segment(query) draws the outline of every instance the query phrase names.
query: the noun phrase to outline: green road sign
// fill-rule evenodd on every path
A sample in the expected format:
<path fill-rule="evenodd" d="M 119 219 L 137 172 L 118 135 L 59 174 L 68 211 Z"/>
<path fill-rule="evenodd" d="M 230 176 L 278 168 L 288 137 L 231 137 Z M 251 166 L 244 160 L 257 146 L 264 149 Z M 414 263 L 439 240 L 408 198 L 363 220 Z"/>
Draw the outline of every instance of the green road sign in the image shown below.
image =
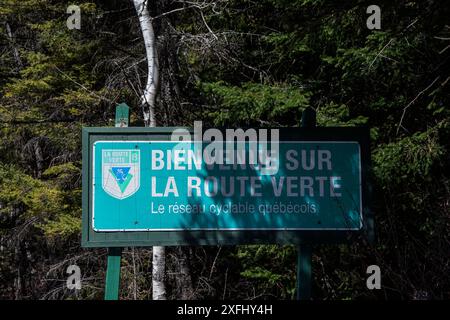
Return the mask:
<path fill-rule="evenodd" d="M 348 235 L 371 231 L 371 218 L 367 208 L 367 131 L 362 129 L 332 128 L 308 129 L 308 133 L 302 129 L 281 130 L 280 142 L 248 142 L 231 143 L 215 142 L 215 150 L 211 142 L 169 141 L 171 129 L 155 129 L 130 128 L 117 130 L 105 129 L 86 129 L 84 137 L 84 168 L 83 244 L 87 246 L 118 246 L 172 244 L 201 244 L 271 242 L 291 243 L 333 241 L 341 241 Z M 260 150 L 274 153 L 264 159 Z M 220 148 L 226 156 L 219 159 L 216 155 Z M 325 139 L 324 131 L 335 132 Z"/>

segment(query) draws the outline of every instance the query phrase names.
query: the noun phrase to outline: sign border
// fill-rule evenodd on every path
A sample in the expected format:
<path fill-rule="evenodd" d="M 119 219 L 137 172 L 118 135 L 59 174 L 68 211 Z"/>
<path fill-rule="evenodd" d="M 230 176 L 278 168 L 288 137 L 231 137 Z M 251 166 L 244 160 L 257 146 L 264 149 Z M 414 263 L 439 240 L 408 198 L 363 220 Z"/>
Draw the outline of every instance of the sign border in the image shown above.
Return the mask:
<path fill-rule="evenodd" d="M 371 243 L 374 239 L 374 231 L 373 214 L 369 208 L 371 200 L 369 132 L 368 128 L 360 127 L 353 128 L 349 127 L 283 128 L 275 128 L 280 130 L 280 142 L 300 142 L 305 143 L 312 142 L 341 142 L 358 143 L 360 151 L 360 179 L 361 187 L 360 191 L 361 211 L 361 228 L 347 229 L 294 229 L 290 228 L 264 229 L 200 229 L 170 230 L 166 229 L 158 230 L 150 229 L 119 231 L 94 231 L 92 221 L 92 187 L 89 183 L 89 178 L 92 173 L 93 161 L 92 147 L 96 142 L 105 141 L 119 141 L 170 142 L 170 134 L 181 127 L 169 127 L 147 128 L 138 127 L 118 128 L 109 128 L 84 127 L 82 134 L 83 138 L 82 159 L 83 170 L 82 223 L 82 247 L 117 247 L 140 246 L 169 245 L 221 245 L 244 244 L 265 244 L 269 243 L 290 244 L 341 243 L 347 243 L 363 236 Z M 193 128 L 184 128 L 193 134 Z"/>
<path fill-rule="evenodd" d="M 349 228 L 228 228 L 224 229 L 214 228 L 191 228 L 188 230 L 203 231 L 224 231 L 222 232 L 231 231 L 260 230 L 269 231 L 288 230 L 292 231 L 309 230 L 315 231 L 338 230 L 346 230 L 350 231 L 355 230 L 360 230 L 363 226 L 363 217 L 362 192 L 362 188 L 360 188 L 360 204 L 359 208 L 360 214 L 360 222 L 359 227 Z M 95 232 L 135 232 L 143 231 L 148 232 L 167 231 L 178 232 L 182 229 L 99 229 L 95 228 L 95 189 L 93 188 L 95 179 L 95 156 L 93 156 L 92 165 L 92 170 L 93 178 L 90 187 L 92 191 L 91 201 L 92 201 L 91 207 L 92 217 L 92 227 Z M 311 143 L 311 144 L 330 143 L 347 143 L 356 144 L 358 147 L 360 156 L 361 154 L 361 149 L 359 143 L 356 141 L 281 141 L 278 143 L 302 143 L 306 144 Z M 194 143 L 190 141 L 165 141 L 143 140 L 139 141 L 135 140 L 131 140 L 127 141 L 116 141 L 113 143 L 190 143 Z M 359 157 L 359 183 L 362 187 L 362 177 L 361 170 L 362 172 L 361 156 Z M 105 140 L 105 141 L 98 140 L 93 143 L 93 149 L 97 143 L 107 143 L 112 141 Z"/>

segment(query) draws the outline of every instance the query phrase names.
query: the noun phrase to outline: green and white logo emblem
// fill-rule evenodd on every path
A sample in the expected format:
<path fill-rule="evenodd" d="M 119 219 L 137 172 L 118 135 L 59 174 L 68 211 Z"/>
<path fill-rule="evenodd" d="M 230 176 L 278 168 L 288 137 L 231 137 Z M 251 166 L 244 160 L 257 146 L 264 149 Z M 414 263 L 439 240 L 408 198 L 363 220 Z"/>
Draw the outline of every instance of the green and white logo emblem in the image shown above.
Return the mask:
<path fill-rule="evenodd" d="M 114 150 L 102 150 L 102 187 L 104 191 L 113 197 L 119 199 L 124 199 L 134 194 L 140 187 L 140 150 L 124 150 L 116 149 Z"/>

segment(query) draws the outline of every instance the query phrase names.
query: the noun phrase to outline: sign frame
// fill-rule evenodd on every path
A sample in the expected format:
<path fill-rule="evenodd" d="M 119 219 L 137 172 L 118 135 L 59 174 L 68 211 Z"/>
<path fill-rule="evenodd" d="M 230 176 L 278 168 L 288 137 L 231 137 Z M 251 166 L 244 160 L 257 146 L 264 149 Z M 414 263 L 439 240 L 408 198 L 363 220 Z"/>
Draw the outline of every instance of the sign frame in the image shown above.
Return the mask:
<path fill-rule="evenodd" d="M 347 243 L 364 236 L 371 243 L 374 239 L 374 218 L 370 206 L 371 201 L 370 164 L 370 151 L 369 128 L 359 127 L 271 128 L 269 129 L 279 129 L 280 141 L 286 141 L 357 142 L 360 148 L 361 174 L 362 228 L 357 230 L 207 230 L 151 231 L 133 231 L 127 232 L 119 231 L 95 232 L 92 227 L 91 192 L 90 178 L 92 174 L 93 144 L 97 141 L 135 141 L 139 140 L 160 141 L 170 141 L 171 132 L 181 127 L 160 127 L 154 128 L 132 127 L 122 128 L 100 127 L 84 127 L 82 133 L 82 178 L 82 247 L 132 247 L 187 245 L 225 245 L 248 244 L 292 244 Z M 182 128 L 189 131 L 193 133 L 193 128 Z"/>

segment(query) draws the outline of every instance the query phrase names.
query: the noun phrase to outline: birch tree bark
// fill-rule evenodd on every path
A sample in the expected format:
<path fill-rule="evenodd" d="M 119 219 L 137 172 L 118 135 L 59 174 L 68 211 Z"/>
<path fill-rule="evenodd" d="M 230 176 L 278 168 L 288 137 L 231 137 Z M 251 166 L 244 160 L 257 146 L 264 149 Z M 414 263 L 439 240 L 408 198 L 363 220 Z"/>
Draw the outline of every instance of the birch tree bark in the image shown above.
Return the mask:
<path fill-rule="evenodd" d="M 134 5 L 139 19 L 140 26 L 143 36 L 146 53 L 148 69 L 148 75 L 146 85 L 142 94 L 141 103 L 145 126 L 148 127 L 156 127 L 155 110 L 156 98 L 159 87 L 159 70 L 156 41 L 152 20 L 147 7 L 148 0 L 133 0 Z M 166 300 L 166 293 L 164 280 L 165 270 L 165 247 L 155 246 L 152 251 L 152 296 L 154 300 Z"/>
<path fill-rule="evenodd" d="M 7 35 L 11 42 L 13 53 L 13 55 L 17 65 L 17 69 L 20 70 L 23 68 L 23 64 L 21 60 L 19 52 L 15 44 L 15 41 L 12 32 L 11 28 L 8 22 L 5 23 Z"/>
<path fill-rule="evenodd" d="M 133 0 L 134 5 L 137 12 L 145 46 L 148 69 L 148 75 L 146 84 L 141 100 L 141 105 L 144 118 L 145 126 L 150 127 L 156 127 L 155 112 L 155 108 L 156 98 L 159 87 L 159 70 L 157 50 L 156 43 L 156 39 L 152 22 L 152 19 L 149 13 L 147 5 L 149 0 Z"/>

